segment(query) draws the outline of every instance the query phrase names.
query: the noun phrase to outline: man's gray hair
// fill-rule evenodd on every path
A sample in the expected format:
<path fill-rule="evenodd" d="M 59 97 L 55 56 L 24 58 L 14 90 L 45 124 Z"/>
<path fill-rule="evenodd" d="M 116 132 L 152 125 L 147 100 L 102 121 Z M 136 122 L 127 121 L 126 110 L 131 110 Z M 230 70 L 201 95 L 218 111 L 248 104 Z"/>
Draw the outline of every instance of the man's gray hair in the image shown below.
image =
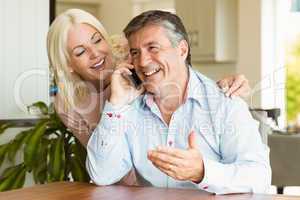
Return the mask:
<path fill-rule="evenodd" d="M 123 31 L 127 40 L 134 33 L 146 26 L 151 25 L 158 25 L 164 27 L 167 32 L 168 39 L 169 39 L 173 47 L 177 47 L 180 42 L 180 41 L 184 40 L 187 42 L 188 46 L 188 54 L 186 59 L 186 63 L 187 65 L 191 65 L 190 43 L 189 42 L 188 35 L 184 26 L 180 18 L 176 15 L 169 12 L 158 10 L 153 10 L 149 11 L 146 11 L 135 17 L 130 21 Z"/>

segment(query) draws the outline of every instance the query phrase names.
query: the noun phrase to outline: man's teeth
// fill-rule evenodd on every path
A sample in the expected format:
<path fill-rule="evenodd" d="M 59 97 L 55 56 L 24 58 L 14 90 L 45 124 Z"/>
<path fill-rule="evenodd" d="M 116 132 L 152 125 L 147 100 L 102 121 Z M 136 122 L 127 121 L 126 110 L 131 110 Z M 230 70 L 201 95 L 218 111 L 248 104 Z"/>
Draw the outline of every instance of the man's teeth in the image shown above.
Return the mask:
<path fill-rule="evenodd" d="M 144 72 L 144 75 L 149 76 L 150 76 L 155 73 L 159 71 L 159 69 L 155 69 L 149 72 Z"/>
<path fill-rule="evenodd" d="M 101 66 L 104 62 L 104 59 L 101 59 L 103 60 L 99 60 L 101 61 L 97 63 L 93 66 L 91 67 L 93 68 L 97 68 Z"/>

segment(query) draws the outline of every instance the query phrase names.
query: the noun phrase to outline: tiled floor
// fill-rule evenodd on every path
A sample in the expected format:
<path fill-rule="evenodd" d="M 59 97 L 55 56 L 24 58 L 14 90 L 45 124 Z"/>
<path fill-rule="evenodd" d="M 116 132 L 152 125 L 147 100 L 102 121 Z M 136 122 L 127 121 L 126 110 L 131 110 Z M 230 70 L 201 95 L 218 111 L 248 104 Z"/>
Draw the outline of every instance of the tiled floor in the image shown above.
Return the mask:
<path fill-rule="evenodd" d="M 285 187 L 284 190 L 284 194 L 287 195 L 299 195 L 300 197 L 300 187 Z M 276 187 L 274 186 L 273 185 L 270 189 L 269 193 L 272 194 L 276 194 Z"/>

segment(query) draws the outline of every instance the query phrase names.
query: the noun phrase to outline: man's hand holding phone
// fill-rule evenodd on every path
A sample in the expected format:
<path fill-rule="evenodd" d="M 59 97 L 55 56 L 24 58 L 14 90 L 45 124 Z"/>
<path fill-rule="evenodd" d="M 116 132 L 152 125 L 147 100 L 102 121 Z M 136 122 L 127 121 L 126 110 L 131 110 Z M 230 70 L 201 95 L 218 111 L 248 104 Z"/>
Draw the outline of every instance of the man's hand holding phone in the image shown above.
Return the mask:
<path fill-rule="evenodd" d="M 134 66 L 130 64 L 126 63 L 120 63 L 116 69 L 113 73 L 111 79 L 111 96 L 109 100 L 113 105 L 118 106 L 122 106 L 130 104 L 131 102 L 144 92 L 144 88 L 143 88 L 140 80 L 137 80 L 137 75 L 131 70 L 134 70 Z"/>

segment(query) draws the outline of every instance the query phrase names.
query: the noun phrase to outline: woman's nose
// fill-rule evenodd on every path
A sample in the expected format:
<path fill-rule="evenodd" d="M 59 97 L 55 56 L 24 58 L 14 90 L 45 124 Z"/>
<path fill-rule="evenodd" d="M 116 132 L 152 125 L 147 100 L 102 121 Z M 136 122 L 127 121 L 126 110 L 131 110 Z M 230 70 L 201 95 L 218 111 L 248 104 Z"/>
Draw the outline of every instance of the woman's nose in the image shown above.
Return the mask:
<path fill-rule="evenodd" d="M 99 52 L 97 48 L 95 47 L 90 47 L 90 59 L 93 59 L 99 56 Z"/>

